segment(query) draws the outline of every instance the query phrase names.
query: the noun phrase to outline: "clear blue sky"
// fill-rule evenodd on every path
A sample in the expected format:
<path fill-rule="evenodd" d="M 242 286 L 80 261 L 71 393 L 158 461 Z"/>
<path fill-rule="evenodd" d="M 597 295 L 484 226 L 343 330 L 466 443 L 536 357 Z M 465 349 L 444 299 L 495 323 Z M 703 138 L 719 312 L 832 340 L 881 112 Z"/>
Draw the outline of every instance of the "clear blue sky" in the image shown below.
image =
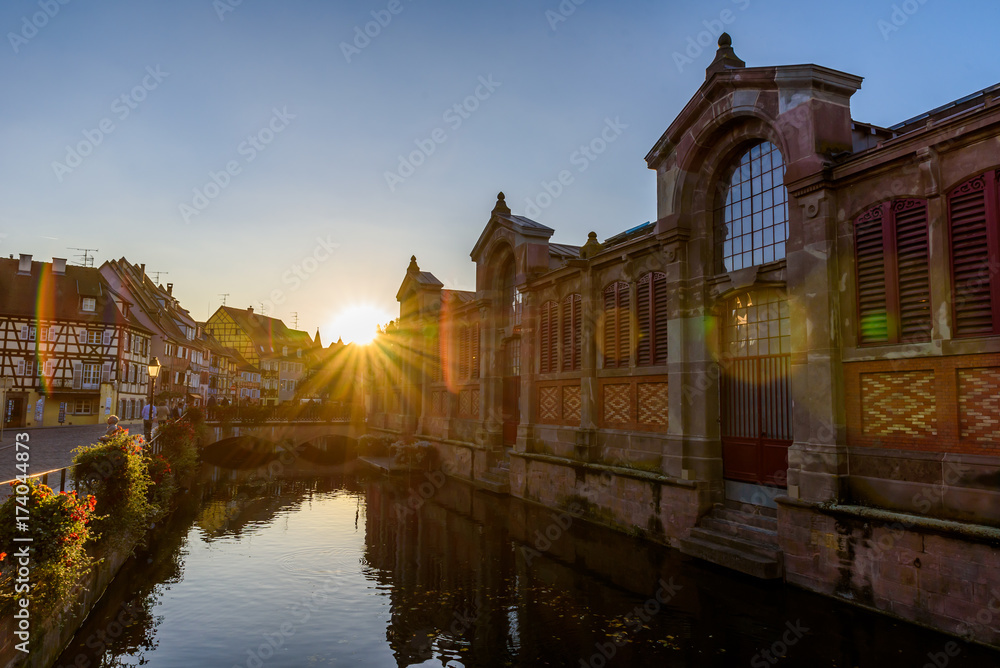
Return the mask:
<path fill-rule="evenodd" d="M 571 169 L 575 180 L 534 218 L 556 229 L 555 241 L 581 245 L 591 229 L 602 238 L 656 217 L 654 179 L 642 158 L 698 87 L 714 54 L 714 42 L 700 53 L 692 45 L 703 31 L 724 25 L 748 67 L 812 62 L 866 77 L 853 102 L 854 118 L 887 126 L 1000 81 L 995 42 L 1000 6 L 996 1 L 823 2 L 744 0 L 681 2 L 573 0 L 560 0 L 473 2 L 421 0 L 330 2 L 296 0 L 189 0 L 155 1 L 6 0 L 0 9 L 0 76 L 5 88 L 0 111 L 0 253 L 30 253 L 40 259 L 74 254 L 67 247 L 96 247 L 98 261 L 122 256 L 160 272 L 195 318 L 204 319 L 227 292 L 229 306 L 257 306 L 278 290 L 283 301 L 267 311 L 312 332 L 320 325 L 326 343 L 340 334 L 328 325 L 340 308 L 366 301 L 396 313 L 395 295 L 411 253 L 450 288 L 473 289 L 475 272 L 468 255 L 502 189 L 513 212 L 524 214 L 560 170 Z M 600 135 L 607 119 L 618 120 L 620 135 L 583 170 L 576 148 Z M 399 173 L 399 159 L 432 142 L 435 150 L 406 179 L 387 184 L 386 172 Z M 377 18 L 383 20 L 367 43 L 355 33 Z M 197 200 L 194 191 L 212 183 L 210 172 L 225 188 L 207 187 L 212 199 Z M 678 66 L 675 55 L 691 47 L 692 62 Z M 83 143 L 80 161 L 66 153 Z"/>

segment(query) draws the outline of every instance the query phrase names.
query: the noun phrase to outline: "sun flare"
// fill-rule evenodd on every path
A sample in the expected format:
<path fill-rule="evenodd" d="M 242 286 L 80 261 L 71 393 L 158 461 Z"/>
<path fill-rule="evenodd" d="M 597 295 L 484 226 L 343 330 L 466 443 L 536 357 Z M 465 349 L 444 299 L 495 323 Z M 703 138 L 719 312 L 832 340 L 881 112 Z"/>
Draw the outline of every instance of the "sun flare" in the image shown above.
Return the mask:
<path fill-rule="evenodd" d="M 391 321 L 395 317 L 382 308 L 371 304 L 364 303 L 347 306 L 341 310 L 327 326 L 333 341 L 342 338 L 345 343 L 355 343 L 361 345 L 365 345 L 371 342 L 376 334 L 376 327 Z"/>

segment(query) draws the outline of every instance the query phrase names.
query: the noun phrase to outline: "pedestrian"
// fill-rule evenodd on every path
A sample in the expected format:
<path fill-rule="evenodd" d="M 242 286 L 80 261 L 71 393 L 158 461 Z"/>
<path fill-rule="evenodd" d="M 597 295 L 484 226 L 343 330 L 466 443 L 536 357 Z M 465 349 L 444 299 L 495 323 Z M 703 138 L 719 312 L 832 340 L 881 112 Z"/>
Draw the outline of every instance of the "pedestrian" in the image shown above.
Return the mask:
<path fill-rule="evenodd" d="M 118 425 L 120 419 L 115 415 L 110 415 L 107 419 L 107 423 L 108 427 L 104 435 L 97 439 L 101 442 L 107 442 L 113 438 L 121 432 L 126 430 L 124 428 Z"/>
<path fill-rule="evenodd" d="M 142 415 L 144 432 L 147 443 L 151 442 L 153 422 L 157 416 L 157 406 L 146 403 L 142 410 Z"/>

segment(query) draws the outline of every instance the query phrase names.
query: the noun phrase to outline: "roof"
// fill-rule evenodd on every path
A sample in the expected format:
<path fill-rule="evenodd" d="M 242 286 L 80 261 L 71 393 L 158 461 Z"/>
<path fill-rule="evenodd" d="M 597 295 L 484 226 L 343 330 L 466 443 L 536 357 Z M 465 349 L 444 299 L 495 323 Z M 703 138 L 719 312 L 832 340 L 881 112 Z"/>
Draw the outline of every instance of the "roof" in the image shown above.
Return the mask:
<path fill-rule="evenodd" d="M 472 291 L 465 291 L 459 290 L 445 289 L 441 291 L 443 301 L 453 301 L 462 304 L 466 304 L 475 301 L 476 297 L 476 292 Z"/>
<path fill-rule="evenodd" d="M 112 290 L 96 268 L 67 265 L 63 274 L 56 273 L 49 262 L 30 261 L 30 273 L 22 275 L 18 273 L 21 260 L 10 258 L 0 258 L 0 315 L 33 318 L 49 321 L 78 321 L 127 326 L 148 331 L 133 315 L 125 316 L 116 298 L 125 304 L 125 311 L 130 303 Z M 81 301 L 83 297 L 95 299 L 95 311 L 81 311 Z"/>
<path fill-rule="evenodd" d="M 280 351 L 282 346 L 291 346 L 306 349 L 315 348 L 315 343 L 312 337 L 306 332 L 289 328 L 279 319 L 257 314 L 250 309 L 239 309 L 222 305 L 219 310 L 224 312 L 248 335 L 258 348 L 267 352 Z"/>
<path fill-rule="evenodd" d="M 902 134 L 925 127 L 928 121 L 937 122 L 959 114 L 983 107 L 991 101 L 1000 98 L 1000 82 L 978 91 L 896 124 L 887 129 Z"/>
<path fill-rule="evenodd" d="M 653 231 L 655 227 L 652 222 L 648 221 L 640 225 L 635 226 L 620 233 L 606 239 L 603 244 L 603 250 L 618 245 L 639 237 L 645 236 Z"/>
<path fill-rule="evenodd" d="M 580 257 L 580 251 L 581 247 L 563 244 L 549 243 L 549 254 L 558 258 L 576 258 Z"/>

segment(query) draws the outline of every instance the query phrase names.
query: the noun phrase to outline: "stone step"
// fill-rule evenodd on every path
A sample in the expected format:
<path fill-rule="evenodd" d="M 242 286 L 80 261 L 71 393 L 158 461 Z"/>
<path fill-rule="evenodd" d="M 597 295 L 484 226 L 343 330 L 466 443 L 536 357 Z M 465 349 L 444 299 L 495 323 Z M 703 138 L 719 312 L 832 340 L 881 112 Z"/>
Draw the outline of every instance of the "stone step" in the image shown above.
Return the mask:
<path fill-rule="evenodd" d="M 488 471 L 481 476 L 476 482 L 485 490 L 500 494 L 509 494 L 510 490 L 509 480 L 509 476 L 498 474 L 492 471 Z"/>
<path fill-rule="evenodd" d="M 765 515 L 753 514 L 716 506 L 709 516 L 730 522 L 747 526 L 752 526 L 776 532 L 778 527 L 776 518 Z"/>
<path fill-rule="evenodd" d="M 778 531 L 724 519 L 713 515 L 705 516 L 697 526 L 725 535 L 735 536 L 750 541 L 768 545 L 777 548 L 778 544 Z"/>
<path fill-rule="evenodd" d="M 779 561 L 781 557 L 781 552 L 777 545 L 744 538 L 734 535 L 719 532 L 699 526 L 691 529 L 689 533 L 690 536 L 704 541 L 716 543 L 733 549 L 775 561 Z"/>
<path fill-rule="evenodd" d="M 705 560 L 761 579 L 776 579 L 782 577 L 782 562 L 720 543 L 715 541 L 716 535 L 709 539 L 693 535 L 679 540 L 681 552 L 690 556 Z"/>

